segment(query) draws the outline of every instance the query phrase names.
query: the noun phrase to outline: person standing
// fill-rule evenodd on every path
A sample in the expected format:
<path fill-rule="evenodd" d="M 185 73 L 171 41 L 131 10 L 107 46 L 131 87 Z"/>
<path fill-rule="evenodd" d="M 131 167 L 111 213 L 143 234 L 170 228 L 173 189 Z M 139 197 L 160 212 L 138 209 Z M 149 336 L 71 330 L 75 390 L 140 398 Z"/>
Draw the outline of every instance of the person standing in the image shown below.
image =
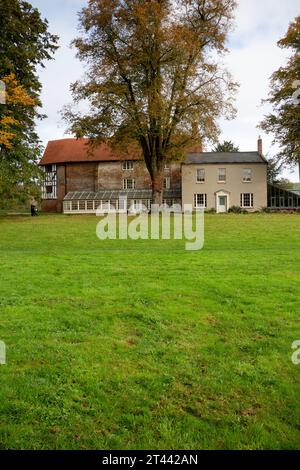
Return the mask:
<path fill-rule="evenodd" d="M 31 216 L 33 217 L 38 215 L 37 206 L 37 205 L 36 201 L 34 197 L 32 197 L 31 200 L 30 205 L 31 203 Z"/>

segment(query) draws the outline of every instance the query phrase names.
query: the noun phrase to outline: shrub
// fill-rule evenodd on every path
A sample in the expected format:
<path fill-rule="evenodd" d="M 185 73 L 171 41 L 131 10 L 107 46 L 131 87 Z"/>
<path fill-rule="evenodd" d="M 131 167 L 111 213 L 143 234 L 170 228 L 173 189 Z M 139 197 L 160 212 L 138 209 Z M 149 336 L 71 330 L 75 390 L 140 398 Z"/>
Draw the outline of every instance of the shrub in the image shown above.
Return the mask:
<path fill-rule="evenodd" d="M 240 206 L 232 206 L 228 209 L 228 213 L 233 213 L 240 214 L 244 212 Z"/>
<path fill-rule="evenodd" d="M 262 213 L 270 213 L 273 211 L 268 207 L 262 207 L 261 210 Z"/>

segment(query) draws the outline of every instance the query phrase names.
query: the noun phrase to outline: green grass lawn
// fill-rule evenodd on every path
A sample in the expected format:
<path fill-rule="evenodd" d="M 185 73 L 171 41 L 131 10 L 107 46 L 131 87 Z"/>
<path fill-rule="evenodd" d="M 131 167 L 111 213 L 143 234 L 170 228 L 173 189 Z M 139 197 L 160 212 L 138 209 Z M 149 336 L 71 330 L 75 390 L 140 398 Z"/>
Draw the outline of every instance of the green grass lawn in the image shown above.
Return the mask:
<path fill-rule="evenodd" d="M 7 364 L 0 366 L 0 449 L 295 449 L 300 447 L 300 366 L 291 364 L 292 342 L 300 338 L 300 215 L 251 214 L 245 215 L 206 215 L 205 248 L 198 252 L 185 252 L 183 241 L 99 241 L 95 234 L 97 219 L 91 216 L 0 217 L 0 338 L 7 344 Z"/>

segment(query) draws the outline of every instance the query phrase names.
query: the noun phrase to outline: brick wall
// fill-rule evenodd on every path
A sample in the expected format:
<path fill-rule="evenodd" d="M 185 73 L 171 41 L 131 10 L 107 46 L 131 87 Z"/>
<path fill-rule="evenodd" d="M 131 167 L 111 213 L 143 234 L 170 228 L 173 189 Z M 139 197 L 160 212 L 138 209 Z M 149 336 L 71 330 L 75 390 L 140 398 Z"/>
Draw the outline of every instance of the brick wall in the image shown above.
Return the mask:
<path fill-rule="evenodd" d="M 76 164 L 66 164 L 66 192 L 75 191 L 95 191 L 96 187 L 97 169 L 97 163 L 80 163 Z"/>
<path fill-rule="evenodd" d="M 44 212 L 61 212 L 61 201 L 47 199 L 48 200 L 43 200 L 41 205 L 43 213 Z"/>
<path fill-rule="evenodd" d="M 151 180 L 147 169 L 143 162 L 133 162 L 133 170 L 123 170 L 122 162 L 89 162 L 85 163 L 59 164 L 57 166 L 57 200 L 44 200 L 42 204 L 42 210 L 48 212 L 62 212 L 63 199 L 68 192 L 75 191 L 95 191 L 105 189 L 112 189 L 123 190 L 123 179 L 135 179 L 135 189 L 151 189 Z M 164 171 L 164 175 L 170 177 L 171 188 L 181 188 L 181 168 L 180 164 L 170 164 L 170 168 Z"/>
<path fill-rule="evenodd" d="M 123 189 L 123 179 L 135 179 L 135 189 L 151 189 L 151 181 L 149 173 L 144 163 L 142 162 L 133 162 L 133 170 L 123 170 L 122 162 L 102 162 L 98 164 L 98 171 L 97 188 L 98 190 L 105 189 L 116 189 L 120 190 Z M 164 176 L 170 176 L 171 188 L 181 188 L 181 168 L 180 164 L 171 164 L 169 169 L 164 171 Z"/>
<path fill-rule="evenodd" d="M 123 179 L 135 179 L 135 189 L 147 189 L 151 188 L 151 182 L 149 174 L 144 164 L 137 162 L 133 162 L 133 170 L 123 170 L 122 162 L 102 162 L 98 164 L 98 171 L 97 188 L 98 190 L 107 189 L 112 189 L 123 190 Z"/>

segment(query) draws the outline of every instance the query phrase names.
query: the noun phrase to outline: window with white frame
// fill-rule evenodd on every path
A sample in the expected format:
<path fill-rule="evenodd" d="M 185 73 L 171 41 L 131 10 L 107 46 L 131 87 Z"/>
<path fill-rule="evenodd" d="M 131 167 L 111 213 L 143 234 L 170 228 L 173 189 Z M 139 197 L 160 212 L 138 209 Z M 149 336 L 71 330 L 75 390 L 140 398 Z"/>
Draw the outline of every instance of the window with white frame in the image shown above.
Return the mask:
<path fill-rule="evenodd" d="M 42 189 L 42 195 L 43 199 L 57 199 L 57 169 L 55 164 L 52 164 L 44 166 L 44 181 Z"/>
<path fill-rule="evenodd" d="M 135 180 L 133 179 L 123 179 L 123 189 L 126 190 L 135 189 Z"/>
<path fill-rule="evenodd" d="M 88 199 L 87 204 L 87 210 L 94 210 L 94 201 L 92 200 L 89 201 Z"/>
<path fill-rule="evenodd" d="M 133 161 L 124 161 L 122 165 L 123 170 L 133 170 Z"/>
<path fill-rule="evenodd" d="M 164 206 L 168 206 L 170 207 L 174 204 L 174 200 L 170 199 L 163 199 L 163 204 Z"/>
<path fill-rule="evenodd" d="M 205 169 L 197 169 L 197 183 L 204 183 L 205 181 Z"/>
<path fill-rule="evenodd" d="M 252 182 L 252 169 L 246 168 L 243 171 L 243 182 Z"/>
<path fill-rule="evenodd" d="M 242 193 L 241 196 L 241 204 L 240 204 L 242 208 L 252 208 L 253 206 L 253 204 L 254 198 L 252 193 Z"/>
<path fill-rule="evenodd" d="M 142 210 L 143 205 L 143 201 L 141 200 L 133 200 L 132 203 L 131 208 L 132 206 L 133 210 L 140 210 L 138 211 Z"/>
<path fill-rule="evenodd" d="M 226 182 L 226 169 L 222 168 L 219 168 L 218 171 L 218 181 L 220 182 L 224 182 L 222 183 Z"/>
<path fill-rule="evenodd" d="M 71 210 L 74 211 L 78 211 L 78 201 L 71 201 Z"/>
<path fill-rule="evenodd" d="M 164 180 L 164 189 L 170 189 L 170 177 L 165 177 Z"/>
<path fill-rule="evenodd" d="M 206 208 L 207 206 L 207 194 L 195 194 L 194 197 L 194 207 L 197 208 Z"/>

